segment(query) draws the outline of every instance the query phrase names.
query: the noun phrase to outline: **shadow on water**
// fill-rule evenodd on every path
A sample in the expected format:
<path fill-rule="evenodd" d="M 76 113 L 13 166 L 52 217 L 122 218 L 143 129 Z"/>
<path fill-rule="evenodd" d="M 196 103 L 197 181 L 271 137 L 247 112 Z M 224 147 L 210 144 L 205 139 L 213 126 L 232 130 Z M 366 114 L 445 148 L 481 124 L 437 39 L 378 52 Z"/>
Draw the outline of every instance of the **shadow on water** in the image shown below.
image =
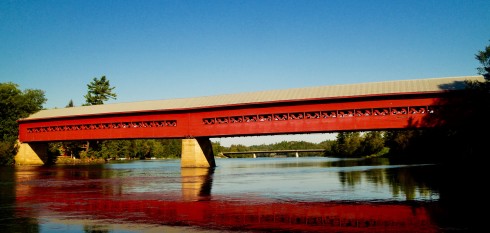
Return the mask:
<path fill-rule="evenodd" d="M 454 171 L 434 165 L 414 165 L 390 164 L 388 160 L 292 159 L 274 160 L 227 160 L 214 169 L 200 168 L 180 169 L 178 162 L 171 163 L 163 162 L 115 164 L 103 166 L 56 167 L 38 167 L 1 169 L 1 228 L 14 232 L 41 232 L 45 229 L 60 232 L 70 229 L 79 229 L 71 232 L 112 232 L 133 230 L 138 232 L 163 226 L 168 227 L 165 231 L 208 232 L 366 232 L 464 232 L 469 230 L 472 216 L 464 204 L 471 196 L 459 196 L 460 192 L 453 192 L 465 186 L 466 179 L 461 177 L 451 182 L 440 182 L 446 179 L 454 179 L 457 175 L 447 176 Z M 388 185 L 391 194 L 398 199 L 373 199 L 331 200 L 326 199 L 296 200 L 278 200 L 269 194 L 259 197 L 245 193 L 227 193 L 224 186 L 243 185 L 235 183 L 248 174 L 241 171 L 254 172 L 256 168 L 264 170 L 278 169 L 285 174 L 298 171 L 293 169 L 318 169 L 320 176 L 335 174 L 340 186 L 331 185 L 319 196 L 340 190 L 342 195 L 362 193 L 367 185 L 372 185 L 375 191 Z M 245 179 L 248 190 L 254 190 L 256 184 Z M 274 172 L 263 178 L 273 180 Z M 317 175 L 308 173 L 305 177 Z"/>
<path fill-rule="evenodd" d="M 333 162 L 331 165 L 335 166 L 358 167 L 363 167 L 374 161 L 374 168 L 384 165 L 387 167 L 379 169 L 372 169 L 364 171 L 357 169 L 353 171 L 343 171 L 339 172 L 339 179 L 343 184 L 353 186 L 360 185 L 363 179 L 379 184 L 387 183 L 391 188 L 392 196 L 398 196 L 403 195 L 407 201 L 414 201 L 420 196 L 429 198 L 436 192 L 438 197 L 424 205 L 431 220 L 439 227 L 441 232 L 480 232 L 485 221 L 480 213 L 476 209 L 484 203 L 488 199 L 482 196 L 482 186 L 485 182 L 482 166 L 475 163 L 462 162 L 458 164 L 457 162 L 438 164 L 409 164 L 399 167 L 402 163 L 400 161 L 392 162 L 387 159 L 377 159 L 375 160 L 350 160 Z"/>
<path fill-rule="evenodd" d="M 37 218 L 33 218 L 28 216 L 23 216 L 17 217 L 18 208 L 16 205 L 16 189 L 15 168 L 11 167 L 0 167 L 0 229 L 2 229 L 2 232 L 39 232 L 39 227 Z M 15 224 L 11 223 L 15 222 Z"/>

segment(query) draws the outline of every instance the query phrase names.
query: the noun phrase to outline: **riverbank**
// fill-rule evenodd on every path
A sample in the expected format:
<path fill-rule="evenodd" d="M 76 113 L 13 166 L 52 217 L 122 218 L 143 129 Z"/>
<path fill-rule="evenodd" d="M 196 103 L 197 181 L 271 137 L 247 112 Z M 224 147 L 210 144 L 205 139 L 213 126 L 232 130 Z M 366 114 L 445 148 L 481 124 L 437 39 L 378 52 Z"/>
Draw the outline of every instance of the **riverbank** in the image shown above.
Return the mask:
<path fill-rule="evenodd" d="M 96 159 L 92 158 L 82 158 L 82 159 L 67 157 L 69 156 L 58 156 L 55 162 L 55 164 L 66 165 L 74 165 L 93 164 L 103 164 L 107 162 L 107 161 L 101 158 Z"/>

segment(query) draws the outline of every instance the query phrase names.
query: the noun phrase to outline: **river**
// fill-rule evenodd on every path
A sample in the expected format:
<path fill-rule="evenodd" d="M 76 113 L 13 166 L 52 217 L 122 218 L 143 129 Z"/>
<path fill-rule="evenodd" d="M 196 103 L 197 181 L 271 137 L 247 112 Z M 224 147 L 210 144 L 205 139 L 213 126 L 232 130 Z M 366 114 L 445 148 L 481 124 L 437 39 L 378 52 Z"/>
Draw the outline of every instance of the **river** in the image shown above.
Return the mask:
<path fill-rule="evenodd" d="M 323 232 L 466 232 L 471 230 L 474 217 L 469 204 L 470 196 L 461 196 L 463 190 L 470 188 L 461 174 L 455 174 L 449 169 L 433 164 L 392 164 L 386 159 L 347 159 L 316 157 L 294 158 L 260 158 L 216 159 L 217 167 L 213 169 L 193 168 L 180 169 L 180 160 L 147 160 L 116 162 L 99 165 L 61 166 L 22 166 L 0 168 L 0 227 L 3 232 Z"/>

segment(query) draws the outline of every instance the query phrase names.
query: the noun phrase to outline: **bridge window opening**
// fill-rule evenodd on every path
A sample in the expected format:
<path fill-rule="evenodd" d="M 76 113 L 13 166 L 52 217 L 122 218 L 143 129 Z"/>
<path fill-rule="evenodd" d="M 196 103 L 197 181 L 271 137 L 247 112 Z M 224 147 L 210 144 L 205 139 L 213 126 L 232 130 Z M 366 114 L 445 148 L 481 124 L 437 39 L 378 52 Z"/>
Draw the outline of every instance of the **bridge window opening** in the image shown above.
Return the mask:
<path fill-rule="evenodd" d="M 233 116 L 231 117 L 230 118 L 230 123 L 239 123 L 243 122 L 243 117 L 241 116 Z"/>
<path fill-rule="evenodd" d="M 298 113 L 290 113 L 289 116 L 290 118 L 288 119 L 296 120 L 305 118 L 304 117 L 304 113 L 300 112 Z"/>
<path fill-rule="evenodd" d="M 228 122 L 228 117 L 218 117 L 220 118 L 216 118 L 218 124 L 227 124 Z"/>
<path fill-rule="evenodd" d="M 177 121 L 173 120 L 169 120 L 167 121 L 166 122 L 166 126 L 175 127 L 177 126 Z"/>
<path fill-rule="evenodd" d="M 244 116 L 244 121 L 247 122 L 257 122 L 257 116 L 255 115 L 247 115 L 249 116 Z"/>
<path fill-rule="evenodd" d="M 370 109 L 360 109 L 356 110 L 356 112 L 355 116 L 361 117 L 362 116 L 371 116 L 372 114 L 372 110 Z"/>
<path fill-rule="evenodd" d="M 168 120 L 166 121 L 149 121 L 127 122 L 101 123 L 88 124 L 74 125 L 63 125 L 42 127 L 32 128 L 28 128 L 27 131 L 29 133 L 37 133 L 54 132 L 67 131 L 90 130 L 96 130 L 115 129 L 119 129 L 124 128 L 128 129 L 133 128 L 159 127 L 169 126 L 173 127 L 177 126 L 177 120 Z"/>
<path fill-rule="evenodd" d="M 308 119 L 316 119 L 320 118 L 320 112 L 308 112 L 305 114 L 305 118 Z"/>
<path fill-rule="evenodd" d="M 383 108 L 377 108 L 379 109 L 374 109 L 373 111 L 373 115 L 376 116 L 382 116 L 389 115 L 389 109 Z"/>
<path fill-rule="evenodd" d="M 322 117 L 325 118 L 336 118 L 338 114 L 337 111 L 325 111 L 323 112 L 322 113 Z"/>
<path fill-rule="evenodd" d="M 267 114 L 263 115 L 259 115 L 258 120 L 259 122 L 268 121 L 272 121 L 272 115 L 270 114 Z"/>
<path fill-rule="evenodd" d="M 407 108 L 405 107 L 399 107 L 397 108 L 391 108 L 391 113 L 392 115 L 407 114 Z"/>
<path fill-rule="evenodd" d="M 354 115 L 354 110 L 339 110 L 338 113 L 338 117 L 353 117 Z"/>
<path fill-rule="evenodd" d="M 203 120 L 203 124 L 208 125 L 214 124 L 215 123 L 215 119 L 213 118 L 204 118 Z"/>
<path fill-rule="evenodd" d="M 409 113 L 412 114 L 423 114 L 427 113 L 426 107 L 424 106 L 417 106 L 415 107 L 410 107 L 409 109 Z"/>
<path fill-rule="evenodd" d="M 288 118 L 288 114 L 286 113 L 281 113 L 279 114 L 274 114 L 274 120 L 276 121 L 280 121 L 287 120 Z"/>

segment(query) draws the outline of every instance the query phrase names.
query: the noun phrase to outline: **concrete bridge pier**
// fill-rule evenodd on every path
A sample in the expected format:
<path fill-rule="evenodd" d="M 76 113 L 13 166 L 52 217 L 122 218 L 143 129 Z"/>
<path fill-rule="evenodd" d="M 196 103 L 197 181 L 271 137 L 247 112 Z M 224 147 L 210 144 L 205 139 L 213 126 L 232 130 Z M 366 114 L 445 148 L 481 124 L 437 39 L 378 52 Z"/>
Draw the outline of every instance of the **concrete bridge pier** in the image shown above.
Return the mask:
<path fill-rule="evenodd" d="M 182 139 L 182 146 L 181 167 L 185 168 L 214 167 L 216 166 L 211 142 L 209 138 L 193 138 L 191 139 Z"/>
<path fill-rule="evenodd" d="M 253 158 L 257 158 L 256 153 L 253 153 Z"/>
<path fill-rule="evenodd" d="M 15 159 L 15 164 L 18 165 L 44 165 L 48 158 L 48 144 L 46 143 L 22 143 L 18 142 L 18 151 L 14 159 Z"/>
<path fill-rule="evenodd" d="M 298 157 L 299 159 L 299 153 L 297 151 L 295 155 L 297 159 Z"/>

